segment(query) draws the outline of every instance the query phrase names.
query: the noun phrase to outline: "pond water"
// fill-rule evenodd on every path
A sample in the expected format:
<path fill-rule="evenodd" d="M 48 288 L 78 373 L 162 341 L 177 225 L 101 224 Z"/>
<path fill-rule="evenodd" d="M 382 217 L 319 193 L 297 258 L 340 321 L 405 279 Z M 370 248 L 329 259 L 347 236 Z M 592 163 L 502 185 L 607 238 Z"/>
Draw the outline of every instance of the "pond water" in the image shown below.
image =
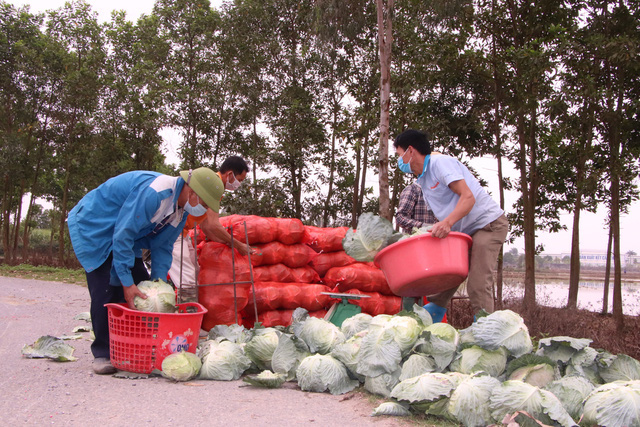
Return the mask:
<path fill-rule="evenodd" d="M 541 305 L 552 307 L 562 307 L 566 306 L 568 298 L 569 286 L 568 282 L 560 282 L 538 283 L 536 286 L 536 300 Z M 602 311 L 603 304 L 604 284 L 601 282 L 580 282 L 578 294 L 578 308 L 598 312 Z M 622 283 L 623 314 L 627 315 L 640 315 L 640 284 L 634 283 Z M 520 284 L 506 284 L 503 291 L 505 298 L 511 297 L 522 298 L 524 294 L 524 287 Z M 613 306 L 613 287 L 610 283 L 608 301 L 608 312 L 612 314 Z"/>

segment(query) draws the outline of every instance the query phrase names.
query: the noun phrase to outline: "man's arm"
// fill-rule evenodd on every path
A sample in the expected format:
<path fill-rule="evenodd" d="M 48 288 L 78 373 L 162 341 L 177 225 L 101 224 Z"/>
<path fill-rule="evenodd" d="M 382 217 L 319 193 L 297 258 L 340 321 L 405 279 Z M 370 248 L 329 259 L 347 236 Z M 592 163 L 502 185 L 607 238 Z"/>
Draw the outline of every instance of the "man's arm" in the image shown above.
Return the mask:
<path fill-rule="evenodd" d="M 449 234 L 453 225 L 469 213 L 475 204 L 475 198 L 465 181 L 462 179 L 450 183 L 449 188 L 460 197 L 453 211 L 444 219 L 434 225 L 431 232 L 434 237 L 444 238 Z"/>
<path fill-rule="evenodd" d="M 211 240 L 231 245 L 232 240 L 234 247 L 243 255 L 248 255 L 251 251 L 250 246 L 237 240 L 230 235 L 220 222 L 218 213 L 210 209 L 207 209 L 207 213 L 204 220 L 200 225 L 201 230 L 204 232 L 205 236 Z"/>

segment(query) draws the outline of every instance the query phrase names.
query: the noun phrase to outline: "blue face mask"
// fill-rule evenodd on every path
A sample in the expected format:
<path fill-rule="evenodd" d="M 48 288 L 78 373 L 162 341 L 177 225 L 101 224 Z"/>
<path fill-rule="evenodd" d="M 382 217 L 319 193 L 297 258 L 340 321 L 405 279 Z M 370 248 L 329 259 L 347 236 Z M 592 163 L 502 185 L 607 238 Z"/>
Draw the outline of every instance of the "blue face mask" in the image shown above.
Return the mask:
<path fill-rule="evenodd" d="M 403 155 L 398 158 L 398 167 L 402 172 L 410 174 L 413 173 L 411 169 L 410 162 L 412 158 L 412 154 L 409 160 L 406 164 L 403 160 L 403 158 L 406 153 L 406 150 Z"/>
<path fill-rule="evenodd" d="M 192 206 L 188 200 L 184 207 L 184 210 L 191 215 L 198 217 L 203 215 L 207 213 L 207 208 L 206 208 L 199 203 L 195 206 Z"/>

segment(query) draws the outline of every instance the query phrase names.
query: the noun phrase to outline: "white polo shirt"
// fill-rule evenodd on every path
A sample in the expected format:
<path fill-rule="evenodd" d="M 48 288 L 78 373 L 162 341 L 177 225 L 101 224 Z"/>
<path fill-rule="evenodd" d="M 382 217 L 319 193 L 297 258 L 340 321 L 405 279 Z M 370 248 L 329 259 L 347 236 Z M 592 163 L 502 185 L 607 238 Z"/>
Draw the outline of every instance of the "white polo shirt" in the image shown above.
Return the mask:
<path fill-rule="evenodd" d="M 464 164 L 452 157 L 438 154 L 431 154 L 426 172 L 416 181 L 421 187 L 425 199 L 437 218 L 444 220 L 454 209 L 459 200 L 460 196 L 453 192 L 448 186 L 452 182 L 464 179 L 475 198 L 475 204 L 469 213 L 453 225 L 451 230 L 471 235 L 488 224 L 499 218 L 504 212 L 485 190 Z"/>

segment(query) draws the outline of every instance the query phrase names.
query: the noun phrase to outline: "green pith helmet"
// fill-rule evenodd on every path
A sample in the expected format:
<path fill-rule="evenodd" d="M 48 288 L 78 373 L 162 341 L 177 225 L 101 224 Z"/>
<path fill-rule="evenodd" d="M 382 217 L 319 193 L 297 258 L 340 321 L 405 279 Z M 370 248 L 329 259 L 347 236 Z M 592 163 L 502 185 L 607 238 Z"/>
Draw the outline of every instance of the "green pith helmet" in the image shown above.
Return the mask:
<path fill-rule="evenodd" d="M 209 208 L 216 212 L 219 212 L 220 203 L 224 190 L 224 186 L 222 181 L 218 174 L 206 167 L 201 167 L 196 169 L 181 171 L 180 175 L 191 189 L 200 197 Z"/>

